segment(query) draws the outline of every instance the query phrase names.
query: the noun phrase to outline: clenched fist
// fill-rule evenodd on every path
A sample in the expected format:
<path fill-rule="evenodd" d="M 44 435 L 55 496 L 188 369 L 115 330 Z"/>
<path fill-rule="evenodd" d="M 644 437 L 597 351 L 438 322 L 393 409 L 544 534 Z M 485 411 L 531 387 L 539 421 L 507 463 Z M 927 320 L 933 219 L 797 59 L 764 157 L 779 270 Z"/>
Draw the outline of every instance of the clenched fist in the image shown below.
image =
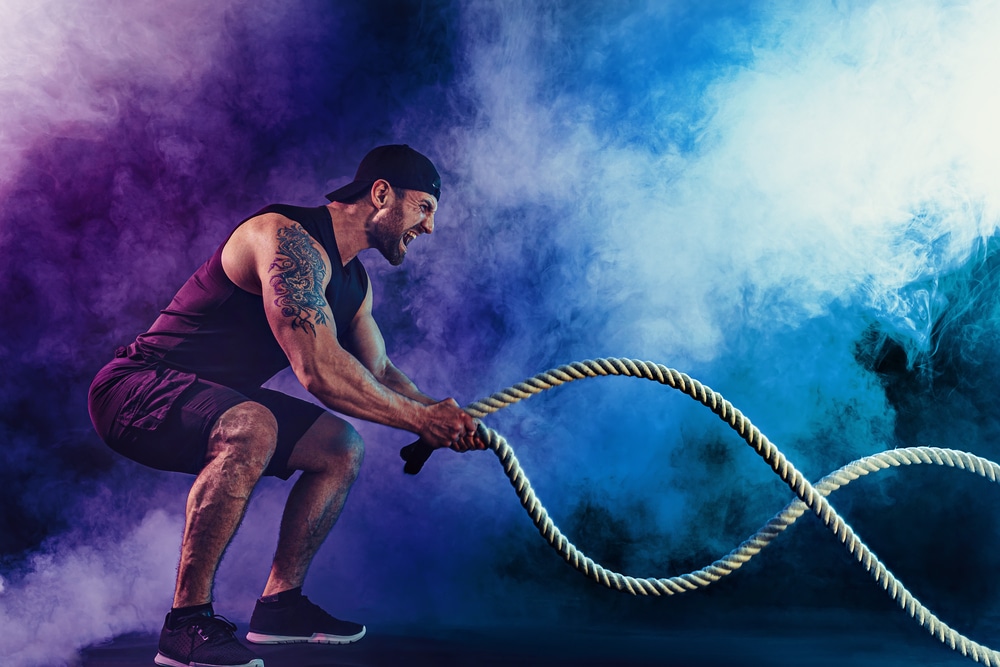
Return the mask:
<path fill-rule="evenodd" d="M 459 451 L 476 448 L 473 444 L 476 440 L 475 436 L 477 424 L 473 418 L 460 408 L 454 399 L 449 398 L 425 407 L 424 414 L 424 422 L 418 433 L 423 441 L 435 448 L 450 447 Z"/>

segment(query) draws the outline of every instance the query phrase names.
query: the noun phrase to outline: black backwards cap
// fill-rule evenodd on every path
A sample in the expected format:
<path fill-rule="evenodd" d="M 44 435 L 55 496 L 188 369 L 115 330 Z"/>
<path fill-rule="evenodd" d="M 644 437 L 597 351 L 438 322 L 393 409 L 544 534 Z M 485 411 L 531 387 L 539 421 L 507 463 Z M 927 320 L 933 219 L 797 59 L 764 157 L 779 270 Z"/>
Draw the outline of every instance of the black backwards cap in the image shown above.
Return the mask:
<path fill-rule="evenodd" d="M 327 199 L 332 202 L 342 202 L 349 201 L 371 187 L 376 180 L 383 179 L 389 182 L 391 186 L 407 190 L 415 190 L 431 194 L 440 200 L 440 176 L 433 164 L 428 158 L 406 145 L 386 145 L 374 148 L 363 158 L 352 182 L 326 195 Z"/>

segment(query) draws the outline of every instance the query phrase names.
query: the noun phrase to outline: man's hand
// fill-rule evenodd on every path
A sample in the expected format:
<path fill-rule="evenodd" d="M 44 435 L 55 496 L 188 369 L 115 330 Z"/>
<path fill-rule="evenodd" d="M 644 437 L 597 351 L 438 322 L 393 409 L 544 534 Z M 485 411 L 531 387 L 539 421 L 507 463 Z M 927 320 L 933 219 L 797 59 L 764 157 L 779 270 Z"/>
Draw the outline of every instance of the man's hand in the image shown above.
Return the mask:
<path fill-rule="evenodd" d="M 475 440 L 475 434 L 477 426 L 476 421 L 461 408 L 454 399 L 449 398 L 425 407 L 425 423 L 418 433 L 423 441 L 434 448 L 450 447 L 459 451 L 463 451 L 469 448 L 457 449 L 463 444 Z"/>
<path fill-rule="evenodd" d="M 416 475 L 433 452 L 435 448 L 422 438 L 421 439 L 403 448 L 400 452 L 401 458 L 405 461 L 404 472 L 411 475 Z M 476 429 L 460 437 L 457 441 L 446 446 L 456 451 L 463 452 L 474 450 L 484 450 L 488 448 L 488 439 L 482 436 L 487 431 L 478 420 L 473 420 Z"/>
<path fill-rule="evenodd" d="M 454 444 L 449 447 L 455 451 L 462 452 L 477 450 L 484 450 L 488 448 L 488 443 L 480 435 L 478 428 L 480 424 L 479 420 L 474 420 L 475 428 L 460 439 Z"/>

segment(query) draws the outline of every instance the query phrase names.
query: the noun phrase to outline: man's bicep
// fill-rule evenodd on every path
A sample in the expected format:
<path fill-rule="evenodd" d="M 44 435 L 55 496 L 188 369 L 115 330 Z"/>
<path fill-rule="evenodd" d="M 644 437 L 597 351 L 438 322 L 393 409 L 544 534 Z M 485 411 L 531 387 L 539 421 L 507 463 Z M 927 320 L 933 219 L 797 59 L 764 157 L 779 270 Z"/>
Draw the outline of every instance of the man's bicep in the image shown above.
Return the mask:
<path fill-rule="evenodd" d="M 298 223 L 276 228 L 269 252 L 260 253 L 258 258 L 265 309 L 274 330 L 289 328 L 293 332 L 301 332 L 316 338 L 323 328 L 336 332 L 331 310 L 325 296 L 325 287 L 328 281 L 328 264 L 314 241 Z"/>
<path fill-rule="evenodd" d="M 298 223 L 276 225 L 265 232 L 263 251 L 258 253 L 258 271 L 261 280 L 263 304 L 267 318 L 275 338 L 285 353 L 295 374 L 303 385 L 309 387 L 311 382 L 322 377 L 332 358 L 340 351 L 333 315 L 325 296 L 329 273 L 328 259 L 313 239 Z"/>

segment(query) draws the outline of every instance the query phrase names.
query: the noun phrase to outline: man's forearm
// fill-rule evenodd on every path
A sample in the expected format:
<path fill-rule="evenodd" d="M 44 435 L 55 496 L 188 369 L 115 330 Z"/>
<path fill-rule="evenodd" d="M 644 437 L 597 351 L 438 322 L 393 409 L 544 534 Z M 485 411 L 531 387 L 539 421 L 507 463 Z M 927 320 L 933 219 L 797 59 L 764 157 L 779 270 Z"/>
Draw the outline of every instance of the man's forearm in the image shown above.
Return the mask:
<path fill-rule="evenodd" d="M 395 392 L 425 405 L 433 404 L 437 400 L 420 391 L 418 387 L 401 371 L 389 361 L 381 374 L 376 376 L 380 383 Z"/>
<path fill-rule="evenodd" d="M 296 372 L 305 388 L 327 407 L 343 414 L 402 429 L 418 432 L 423 420 L 423 406 L 430 405 L 421 398 L 415 398 L 397 390 L 374 375 L 350 355 L 346 353 L 330 355 L 321 366 Z"/>
<path fill-rule="evenodd" d="M 386 373 L 373 374 L 353 357 L 345 352 L 328 356 L 324 365 L 300 376 L 312 380 L 302 384 L 327 407 L 347 415 L 411 431 L 433 447 L 440 447 L 464 443 L 464 439 L 476 430 L 475 421 L 452 399 L 435 401 L 421 392 L 400 371 L 390 372 L 390 380 L 399 390 L 382 381 Z"/>

